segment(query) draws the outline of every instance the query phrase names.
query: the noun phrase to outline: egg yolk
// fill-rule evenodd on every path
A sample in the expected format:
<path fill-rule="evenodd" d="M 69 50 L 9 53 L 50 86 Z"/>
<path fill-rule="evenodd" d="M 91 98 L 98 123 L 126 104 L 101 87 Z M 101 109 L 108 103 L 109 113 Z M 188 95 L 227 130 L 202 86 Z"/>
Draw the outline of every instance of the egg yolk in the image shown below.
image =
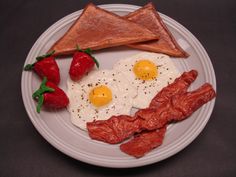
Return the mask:
<path fill-rule="evenodd" d="M 112 93 L 110 89 L 106 86 L 104 85 L 103 85 L 93 88 L 89 94 L 89 99 L 92 104 L 97 107 L 100 107 L 105 105 L 109 103 L 112 99 Z"/>
<path fill-rule="evenodd" d="M 152 80 L 156 78 L 157 76 L 157 69 L 158 69 L 156 65 L 152 62 L 148 60 L 140 60 L 136 62 L 133 68 L 133 72 L 134 72 L 137 78 L 144 80 Z"/>

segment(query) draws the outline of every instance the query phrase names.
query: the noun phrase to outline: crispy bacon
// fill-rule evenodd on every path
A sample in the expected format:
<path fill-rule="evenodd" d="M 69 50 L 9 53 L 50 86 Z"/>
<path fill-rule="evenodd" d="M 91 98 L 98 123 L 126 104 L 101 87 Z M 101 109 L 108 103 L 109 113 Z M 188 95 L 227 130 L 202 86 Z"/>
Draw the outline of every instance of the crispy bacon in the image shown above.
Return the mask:
<path fill-rule="evenodd" d="M 207 83 L 202 86 L 196 90 L 191 92 L 186 92 L 182 94 L 174 95 L 170 100 L 163 104 L 158 107 L 160 108 L 156 109 L 150 108 L 138 110 L 135 115 L 136 119 L 142 119 L 139 129 L 153 130 L 162 127 L 168 123 L 175 121 L 180 121 L 187 118 L 188 117 L 199 108 L 206 103 L 215 97 L 215 92 L 211 85 Z"/>
<path fill-rule="evenodd" d="M 136 113 L 134 117 L 127 116 L 123 115 L 119 116 L 113 116 L 107 120 L 101 120 L 93 122 L 87 123 L 88 132 L 91 138 L 113 144 L 118 143 L 128 138 L 134 134 L 143 130 L 154 130 L 160 128 L 173 121 L 179 121 L 184 119 L 191 115 L 197 109 L 215 97 L 215 92 L 210 84 L 204 84 L 203 86 L 196 90 L 192 92 L 188 92 L 178 95 L 173 96 L 169 101 L 161 105 L 160 105 L 158 109 L 150 108 L 140 110 Z"/>
<path fill-rule="evenodd" d="M 159 106 L 167 101 L 173 96 L 179 94 L 181 94 L 187 92 L 187 90 L 192 82 L 195 80 L 198 74 L 196 70 L 192 70 L 188 72 L 184 72 L 179 78 L 176 78 L 174 82 L 161 90 L 152 100 L 149 106 L 149 108 L 153 108 L 157 109 Z"/>
<path fill-rule="evenodd" d="M 120 145 L 120 149 L 124 152 L 132 156 L 139 158 L 146 154 L 148 152 L 160 145 L 162 144 L 166 130 L 166 126 L 165 126 L 160 129 L 155 130 L 151 131 L 143 131 L 135 136 L 134 137 L 134 138 L 127 142 Z"/>
<path fill-rule="evenodd" d="M 87 125 L 89 136 L 93 139 L 94 139 L 106 142 L 111 144 L 115 144 L 118 143 L 122 141 L 130 136 L 139 129 L 140 121 L 140 119 L 126 115 L 122 115 L 118 116 L 113 116 L 107 120 L 99 120 L 91 122 L 88 122 Z"/>

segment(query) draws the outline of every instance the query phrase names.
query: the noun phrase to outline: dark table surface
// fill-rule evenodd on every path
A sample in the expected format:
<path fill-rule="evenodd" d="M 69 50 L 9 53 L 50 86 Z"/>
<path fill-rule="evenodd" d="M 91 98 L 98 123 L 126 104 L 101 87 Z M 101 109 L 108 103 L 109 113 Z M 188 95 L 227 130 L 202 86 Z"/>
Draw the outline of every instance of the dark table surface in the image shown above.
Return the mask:
<path fill-rule="evenodd" d="M 0 124 L 0 177 L 21 177 L 54 176 L 58 177 L 65 176 L 100 176 L 150 176 L 168 177 L 172 176 L 179 177 L 197 177 L 201 176 L 208 177 L 227 177 L 236 175 L 236 72 L 236 4 L 236 0 L 227 0 L 223 1 L 215 0 L 161 0 L 154 2 L 158 10 L 163 13 L 174 19 L 183 25 L 197 37 L 206 49 L 212 61 L 215 70 L 217 81 L 217 98 L 214 110 L 210 120 L 200 135 L 186 148 L 177 154 L 161 162 L 142 167 L 129 169 L 116 169 L 104 168 L 91 165 L 75 160 L 65 155 L 50 145 L 36 130 L 30 120 L 26 112 L 22 101 L 21 92 L 21 76 L 23 64 L 30 49 L 39 36 L 50 26 L 55 22 L 65 16 L 84 7 L 88 1 L 72 0 L 43 1 L 29 0 L 9 0 L 0 2 L 0 47 L 1 53 L 0 76 L 1 80 L 0 93 L 0 109 L 1 113 Z M 138 5 L 144 5 L 147 1 L 124 1 L 126 0 L 114 1 L 104 0 L 102 1 L 92 1 L 96 4 L 123 3 L 128 3 Z"/>

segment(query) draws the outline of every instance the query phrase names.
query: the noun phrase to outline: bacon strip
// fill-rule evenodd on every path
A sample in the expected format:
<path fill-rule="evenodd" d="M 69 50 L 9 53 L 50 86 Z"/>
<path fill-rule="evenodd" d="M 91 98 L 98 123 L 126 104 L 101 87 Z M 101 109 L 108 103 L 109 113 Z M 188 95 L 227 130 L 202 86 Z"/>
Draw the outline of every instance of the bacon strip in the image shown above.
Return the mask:
<path fill-rule="evenodd" d="M 101 120 L 93 122 L 87 123 L 88 132 L 91 138 L 113 144 L 118 143 L 133 135 L 135 133 L 141 132 L 143 130 L 154 130 L 160 128 L 164 126 L 168 123 L 175 121 L 181 121 L 189 116 L 200 107 L 215 97 L 215 92 L 210 84 L 205 84 L 195 91 L 173 96 L 168 102 L 163 104 L 157 109 L 150 108 L 144 109 L 138 111 L 133 118 L 129 116 L 113 116 L 107 120 Z"/>
<path fill-rule="evenodd" d="M 158 109 L 154 109 L 150 108 L 140 110 L 136 112 L 135 117 L 136 117 L 143 120 L 139 127 L 140 129 L 153 130 L 162 127 L 168 123 L 175 121 L 180 121 L 187 118 L 188 117 L 199 108 L 206 103 L 215 97 L 215 92 L 211 85 L 207 83 L 202 86 L 196 90 L 191 92 L 187 92 L 179 95 L 175 95 L 167 102 L 161 105 L 160 105 Z"/>
<path fill-rule="evenodd" d="M 120 145 L 120 149 L 124 152 L 132 156 L 139 158 L 146 154 L 146 153 L 159 146 L 162 144 L 166 130 L 166 126 L 163 127 L 163 128 L 151 131 L 143 131 L 139 134 L 138 134 L 131 140 L 127 142 Z"/>
<path fill-rule="evenodd" d="M 115 144 L 121 142 L 132 135 L 139 130 L 140 122 L 142 120 L 126 115 L 122 115 L 118 116 L 113 116 L 107 120 L 99 120 L 87 123 L 87 127 L 89 135 L 91 138 L 97 140 L 106 142 L 110 144 Z"/>
<path fill-rule="evenodd" d="M 162 144 L 165 134 L 167 125 L 163 127 L 163 128 L 155 130 L 149 131 L 143 131 L 141 132 L 132 139 L 129 141 L 120 145 L 120 149 L 127 154 L 128 154 L 137 158 L 139 158 L 143 156 L 148 152 Z M 171 97 L 178 94 L 182 94 L 186 92 L 191 83 L 195 80 L 198 74 L 196 70 L 193 70 L 189 72 L 184 72 L 181 77 L 177 78 L 174 82 L 161 90 L 152 100 L 149 106 L 149 108 L 153 108 L 157 109 L 160 105 L 170 100 Z"/>
<path fill-rule="evenodd" d="M 153 108 L 157 109 L 159 106 L 167 101 L 173 96 L 179 94 L 185 93 L 193 81 L 195 81 L 196 78 L 198 74 L 196 70 L 192 70 L 188 72 L 184 72 L 179 78 L 176 78 L 174 82 L 161 90 L 152 100 L 149 106 L 149 108 Z"/>

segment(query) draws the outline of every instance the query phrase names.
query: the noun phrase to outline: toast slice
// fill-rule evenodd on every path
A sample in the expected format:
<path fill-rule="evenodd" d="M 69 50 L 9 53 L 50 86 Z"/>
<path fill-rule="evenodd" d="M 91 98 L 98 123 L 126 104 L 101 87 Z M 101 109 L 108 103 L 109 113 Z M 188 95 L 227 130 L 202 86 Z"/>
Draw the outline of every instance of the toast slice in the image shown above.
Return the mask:
<path fill-rule="evenodd" d="M 178 44 L 174 38 L 171 33 L 167 28 L 163 21 L 157 12 L 153 4 L 152 3 L 148 3 L 148 4 L 141 8 L 135 11 L 128 14 L 128 15 L 124 16 L 124 18 L 136 23 L 144 26 L 155 34 L 159 35 L 160 36 L 159 40 L 151 41 L 127 45 L 133 48 L 135 48 L 149 51 L 154 52 L 158 52 L 163 53 L 169 55 L 173 57 L 181 57 L 186 58 L 190 55 L 182 49 Z"/>
<path fill-rule="evenodd" d="M 93 50 L 101 49 L 116 46 L 145 41 L 157 39 L 160 37 L 152 33 L 151 31 L 140 25 L 125 19 L 117 15 L 105 10 L 98 7 L 91 3 L 89 3 L 85 8 L 81 15 L 63 36 L 52 46 L 50 50 L 55 50 L 55 55 L 63 55 L 72 54 L 76 49 L 77 44 L 81 49 L 85 49 L 89 48 Z"/>

